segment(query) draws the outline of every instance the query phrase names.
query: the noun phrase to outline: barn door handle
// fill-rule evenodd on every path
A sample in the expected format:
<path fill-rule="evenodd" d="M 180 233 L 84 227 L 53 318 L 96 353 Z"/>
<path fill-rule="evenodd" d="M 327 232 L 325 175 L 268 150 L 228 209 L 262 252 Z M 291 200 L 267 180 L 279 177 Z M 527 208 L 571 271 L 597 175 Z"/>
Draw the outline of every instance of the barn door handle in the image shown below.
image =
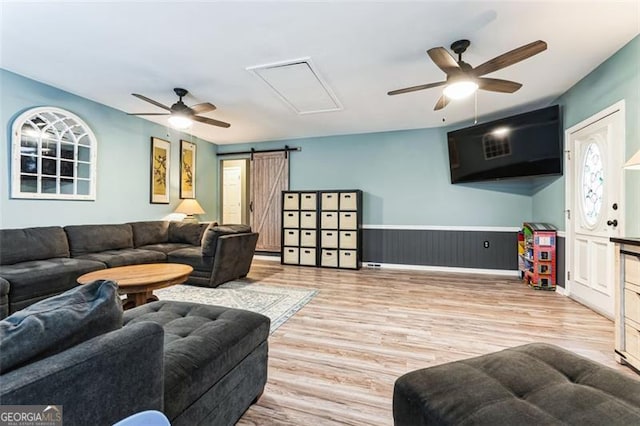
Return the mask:
<path fill-rule="evenodd" d="M 250 212 L 253 212 L 253 201 L 251 201 L 249 205 L 249 208 Z"/>
<path fill-rule="evenodd" d="M 615 227 L 618 225 L 618 221 L 615 219 L 613 220 L 609 220 L 607 221 L 607 225 Z"/>

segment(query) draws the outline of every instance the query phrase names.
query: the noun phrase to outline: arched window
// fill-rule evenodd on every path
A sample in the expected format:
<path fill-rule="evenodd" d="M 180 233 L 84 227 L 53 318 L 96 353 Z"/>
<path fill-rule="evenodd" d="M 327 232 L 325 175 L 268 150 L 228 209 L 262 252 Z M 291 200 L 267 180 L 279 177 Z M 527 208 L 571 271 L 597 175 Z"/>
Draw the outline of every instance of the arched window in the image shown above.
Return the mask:
<path fill-rule="evenodd" d="M 97 142 L 94 134 L 84 121 L 71 112 L 56 107 L 38 107 L 26 111 L 15 120 L 12 127 L 12 198 L 96 200 L 96 176 Z"/>

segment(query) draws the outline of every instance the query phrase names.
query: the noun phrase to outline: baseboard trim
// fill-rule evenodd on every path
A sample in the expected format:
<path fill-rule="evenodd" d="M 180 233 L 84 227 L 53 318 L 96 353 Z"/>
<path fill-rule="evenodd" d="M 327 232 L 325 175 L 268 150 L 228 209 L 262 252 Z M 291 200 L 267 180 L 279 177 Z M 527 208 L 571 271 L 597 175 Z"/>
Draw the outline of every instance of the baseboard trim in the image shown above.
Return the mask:
<path fill-rule="evenodd" d="M 255 254 L 253 258 L 255 259 L 262 260 L 271 261 L 275 261 L 279 262 L 281 261 L 281 257 L 280 256 L 276 256 L 262 255 Z"/>
<path fill-rule="evenodd" d="M 479 269 L 479 268 L 448 267 L 440 266 L 417 265 L 380 263 L 363 261 L 361 266 L 365 268 L 376 269 L 378 268 L 383 269 L 408 270 L 423 271 L 476 274 L 495 275 L 515 277 L 519 277 L 519 271 L 515 270 Z M 280 262 L 281 258 L 277 256 L 254 255 L 254 259 Z"/>
<path fill-rule="evenodd" d="M 363 267 L 374 269 L 378 268 L 383 269 L 408 270 L 425 271 L 437 272 L 458 273 L 480 274 L 491 275 L 496 275 L 514 277 L 519 277 L 519 271 L 515 270 L 504 270 L 488 269 L 470 268 L 456 267 L 434 266 L 420 265 L 398 264 L 367 262 L 363 262 Z"/>
<path fill-rule="evenodd" d="M 516 227 L 484 226 L 450 226 L 444 225 L 440 226 L 424 225 L 379 225 L 365 224 L 361 228 L 366 229 L 400 230 L 423 230 L 446 231 L 465 231 L 488 232 L 517 232 L 522 228 Z"/>
<path fill-rule="evenodd" d="M 568 296 L 568 294 L 565 288 L 560 286 L 556 285 L 556 289 L 555 287 L 556 293 L 560 294 L 564 296 Z"/>

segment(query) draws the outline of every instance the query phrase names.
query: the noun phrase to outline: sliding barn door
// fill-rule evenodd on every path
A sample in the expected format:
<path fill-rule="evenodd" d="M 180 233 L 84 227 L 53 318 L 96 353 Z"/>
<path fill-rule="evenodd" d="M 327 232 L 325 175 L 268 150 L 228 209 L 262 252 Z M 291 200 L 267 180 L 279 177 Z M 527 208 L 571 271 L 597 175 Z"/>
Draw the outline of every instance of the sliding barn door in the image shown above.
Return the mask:
<path fill-rule="evenodd" d="M 279 252 L 281 248 L 281 191 L 289 189 L 289 171 L 288 156 L 286 152 L 277 152 L 273 153 L 255 153 L 250 168 L 250 186 L 251 190 L 250 219 L 252 230 L 259 233 L 259 237 L 256 250 L 275 252 Z"/>

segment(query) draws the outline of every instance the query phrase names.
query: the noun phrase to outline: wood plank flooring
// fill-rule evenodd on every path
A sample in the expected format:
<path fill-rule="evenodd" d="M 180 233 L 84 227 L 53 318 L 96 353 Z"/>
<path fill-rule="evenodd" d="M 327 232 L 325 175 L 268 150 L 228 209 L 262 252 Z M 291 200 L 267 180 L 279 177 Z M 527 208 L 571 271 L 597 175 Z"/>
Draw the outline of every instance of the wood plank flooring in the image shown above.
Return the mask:
<path fill-rule="evenodd" d="M 627 367 L 618 365 L 613 358 L 613 323 L 585 307 L 557 293 L 532 290 L 516 279 L 495 276 L 370 269 L 352 271 L 286 266 L 273 261 L 255 260 L 247 278 L 269 285 L 319 289 L 317 296 L 276 331 L 270 338 L 268 383 L 261 399 L 246 412 L 238 425 L 392 425 L 392 395 L 394 381 L 403 374 L 413 370 L 483 354 L 530 342 L 545 342 L 555 344 L 619 370 L 632 377 L 638 377 Z"/>

